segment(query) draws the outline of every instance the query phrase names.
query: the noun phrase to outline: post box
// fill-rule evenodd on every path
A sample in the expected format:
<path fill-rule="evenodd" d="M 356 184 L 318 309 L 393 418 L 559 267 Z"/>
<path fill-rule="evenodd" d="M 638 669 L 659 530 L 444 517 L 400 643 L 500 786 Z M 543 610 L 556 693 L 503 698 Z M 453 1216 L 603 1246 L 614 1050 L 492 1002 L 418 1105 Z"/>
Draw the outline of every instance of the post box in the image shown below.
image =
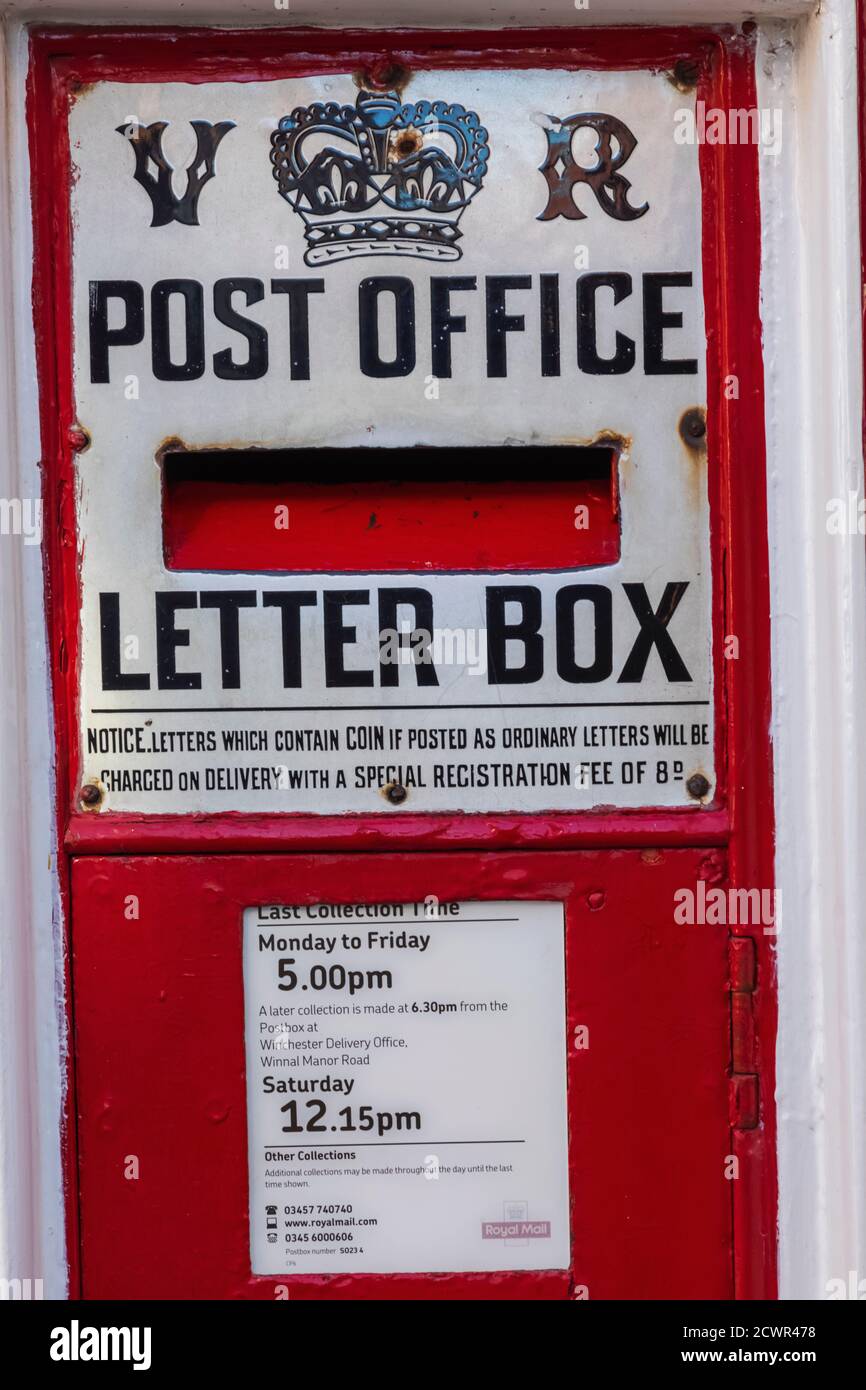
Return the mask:
<path fill-rule="evenodd" d="M 706 136 L 706 112 L 754 107 L 753 49 L 741 33 L 698 29 L 585 31 L 571 44 L 537 30 L 498 35 L 160 32 L 37 33 L 30 89 L 45 476 L 53 526 L 48 571 L 74 1023 L 67 1164 L 78 1234 L 76 1279 L 83 1298 L 713 1298 L 773 1296 L 772 940 L 768 613 L 755 148 Z"/>

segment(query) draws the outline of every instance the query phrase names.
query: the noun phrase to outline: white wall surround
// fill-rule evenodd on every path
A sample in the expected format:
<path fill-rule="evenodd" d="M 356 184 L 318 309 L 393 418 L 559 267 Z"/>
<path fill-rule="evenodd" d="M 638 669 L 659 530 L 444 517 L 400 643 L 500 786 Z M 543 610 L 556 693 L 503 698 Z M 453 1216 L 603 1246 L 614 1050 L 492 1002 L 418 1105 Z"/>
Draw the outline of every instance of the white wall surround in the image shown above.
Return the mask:
<path fill-rule="evenodd" d="M 863 493 L 861 292 L 859 244 L 856 19 L 854 0 L 825 0 L 818 17 L 793 27 L 771 25 L 762 34 L 759 102 L 783 109 L 784 143 L 780 160 L 762 160 L 764 319 L 772 586 L 778 883 L 782 886 L 784 923 L 779 937 L 780 1017 L 777 1064 L 780 1200 L 780 1286 L 782 1297 L 824 1298 L 828 1279 L 866 1278 L 866 1111 L 864 1107 L 864 1022 L 866 1018 L 866 746 L 862 734 L 866 695 L 866 572 L 863 537 L 828 536 L 826 501 Z"/>
<path fill-rule="evenodd" d="M 102 24 L 208 24 L 214 22 L 231 25 L 276 24 L 310 24 L 372 29 L 515 28 L 565 24 L 703 24 L 721 19 L 732 25 L 747 19 L 779 18 L 816 11 L 816 0 L 756 0 L 752 5 L 738 0 L 638 0 L 589 0 L 585 10 L 575 8 L 574 0 L 550 0 L 545 4 L 532 4 L 532 0 L 450 0 L 438 10 L 414 0 L 289 0 L 288 8 L 278 8 L 272 0 L 136 0 L 90 0 L 90 4 L 79 4 L 74 0 L 13 0 L 2 8 L 9 18 L 38 16 L 40 22 L 73 22 L 98 21 Z"/>
<path fill-rule="evenodd" d="M 863 492 L 855 0 L 591 0 L 587 11 L 561 0 L 542 6 L 523 0 L 454 0 L 437 11 L 418 0 L 293 0 L 289 11 L 276 10 L 273 0 L 102 0 L 5 3 L 0 75 L 0 415 L 6 430 L 0 457 L 0 496 L 38 496 L 39 437 L 30 302 L 31 241 L 24 97 L 27 22 L 286 24 L 452 27 L 761 20 L 759 102 L 784 110 L 784 144 L 778 160 L 762 157 L 764 244 L 763 312 L 766 366 L 779 884 L 785 909 L 779 941 L 780 1019 L 778 1066 L 781 1297 L 823 1298 L 828 1279 L 866 1276 L 866 1085 L 863 1066 L 866 1011 L 866 738 L 866 572 L 863 537 L 829 537 L 825 525 L 827 499 Z M 0 957 L 0 1277 L 43 1277 L 46 1296 L 62 1296 L 65 1276 L 59 1146 L 62 1016 L 58 1007 L 59 935 L 50 817 L 52 736 L 47 692 L 40 556 L 36 548 L 0 538 Z"/>
<path fill-rule="evenodd" d="M 278 8 L 273 0 L 93 0 L 80 4 L 73 0 L 9 0 L 1 7 L 10 18 L 36 16 L 43 22 L 71 22 L 193 24 L 214 22 L 232 26 L 287 24 L 375 28 L 522 27 L 659 23 L 740 22 L 745 19 L 789 17 L 811 13 L 817 8 L 817 0 L 697 0 L 590 0 L 586 9 L 577 9 L 573 0 L 548 0 L 543 5 L 529 0 L 447 0 L 439 9 L 417 0 L 288 0 L 288 8 Z"/>
<path fill-rule="evenodd" d="M 45 1298 L 63 1297 L 67 1286 L 60 1156 L 62 1057 L 66 1046 L 63 999 L 61 934 L 53 821 L 53 732 L 47 670 L 41 549 L 17 536 L 0 536 L 0 1001 L 0 1278 L 42 1280 Z M 22 109 L 28 47 L 20 25 L 4 25 L 0 36 L 0 196 L 0 417 L 4 432 L 0 458 L 0 498 L 38 499 L 41 495 L 40 445 L 30 289 L 32 260 L 27 149 Z"/>

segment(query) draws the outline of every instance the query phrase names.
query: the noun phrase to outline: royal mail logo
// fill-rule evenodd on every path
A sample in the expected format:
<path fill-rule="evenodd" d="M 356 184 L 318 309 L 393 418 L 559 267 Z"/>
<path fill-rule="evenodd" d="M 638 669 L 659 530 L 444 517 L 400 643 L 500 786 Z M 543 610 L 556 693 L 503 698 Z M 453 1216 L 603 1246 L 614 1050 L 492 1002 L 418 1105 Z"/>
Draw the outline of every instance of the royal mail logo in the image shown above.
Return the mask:
<path fill-rule="evenodd" d="M 498 1221 L 482 1221 L 482 1239 L 500 1239 L 512 1244 L 521 1244 L 531 1239 L 549 1239 L 551 1235 L 551 1222 L 529 1219 L 529 1203 L 525 1200 L 509 1199 L 503 1203 L 503 1218 Z"/>
<path fill-rule="evenodd" d="M 306 222 L 306 264 L 319 265 L 351 257 L 383 254 L 412 256 L 436 260 L 453 260 L 461 257 L 459 222 L 464 209 L 479 191 L 488 166 L 488 134 L 475 112 L 442 101 L 402 104 L 397 93 L 378 94 L 361 91 L 355 105 L 315 103 L 284 116 L 272 137 L 271 162 L 280 193 Z"/>
<path fill-rule="evenodd" d="M 551 1235 L 551 1223 L 547 1221 L 521 1220 L 510 1221 L 482 1221 L 482 1239 L 491 1239 L 522 1240 L 527 1239 L 549 1239 Z"/>

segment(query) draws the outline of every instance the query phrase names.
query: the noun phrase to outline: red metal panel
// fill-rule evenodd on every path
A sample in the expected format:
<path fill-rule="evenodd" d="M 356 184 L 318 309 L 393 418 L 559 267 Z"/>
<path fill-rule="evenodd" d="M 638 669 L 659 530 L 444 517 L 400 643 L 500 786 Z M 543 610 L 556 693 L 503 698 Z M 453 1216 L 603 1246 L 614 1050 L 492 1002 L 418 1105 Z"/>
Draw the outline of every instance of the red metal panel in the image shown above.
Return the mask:
<path fill-rule="evenodd" d="M 324 816 L 315 821 L 300 815 L 280 816 L 281 831 L 275 831 L 274 817 L 233 813 L 217 817 L 197 817 L 128 815 L 97 817 L 83 813 L 71 818 L 65 844 L 69 852 L 152 853 L 166 854 L 210 850 L 218 852 L 251 852 L 289 845 L 302 849 L 370 851 L 388 849 L 409 850 L 475 848 L 482 842 L 494 850 L 512 847 L 540 849 L 652 847 L 684 840 L 684 818 L 679 812 L 628 812 L 569 816 L 416 815 L 395 813 L 386 817 Z M 730 833 L 725 813 L 700 811 L 697 807 L 688 813 L 689 845 L 710 847 L 726 844 Z"/>
<path fill-rule="evenodd" d="M 71 336 L 68 105 L 79 85 L 102 80 L 165 81 L 257 80 L 315 71 L 375 69 L 387 59 L 422 68 L 574 67 L 671 70 L 682 60 L 697 67 L 699 98 L 712 108 L 753 89 L 750 43 L 732 31 L 662 29 L 583 30 L 564 39 L 561 31 L 520 30 L 503 33 L 404 32 L 396 36 L 359 31 L 257 31 L 248 33 L 192 30 L 35 30 L 28 102 L 34 175 L 35 299 L 42 401 L 43 451 L 51 465 L 46 478 L 46 509 L 59 523 L 48 531 L 53 665 L 58 711 L 58 811 L 62 826 L 73 820 L 76 844 L 97 850 L 106 833 L 95 816 L 77 817 L 80 766 L 76 705 L 80 599 L 75 543 L 73 450 L 82 446 L 76 431 L 71 362 Z M 709 483 L 713 504 L 714 629 L 717 652 L 717 781 L 715 806 L 697 817 L 725 810 L 727 803 L 726 703 L 736 683 L 751 691 L 762 708 L 769 703 L 769 605 L 758 573 L 751 591 L 737 583 L 740 568 L 748 581 L 754 566 L 767 565 L 761 496 L 753 495 L 756 472 L 739 469 L 732 489 L 730 451 L 722 435 L 728 428 L 754 456 L 761 451 L 763 420 L 757 289 L 759 253 L 756 151 L 731 145 L 704 145 L 700 151 L 704 198 L 704 283 L 709 335 Z M 461 840 L 491 847 L 533 842 L 526 821 L 507 816 L 467 817 Z M 754 767 L 762 798 L 769 782 L 768 724 L 743 722 L 729 751 Z M 324 847 L 334 834 L 327 820 L 274 814 L 267 822 L 281 843 L 310 844 L 320 829 Z M 593 819 L 609 816 L 603 812 L 545 817 L 549 829 L 564 845 L 594 836 Z M 345 817 L 345 829 L 360 849 L 377 842 L 383 831 L 375 816 Z M 681 844 L 703 839 L 692 806 L 665 817 Z M 654 837 L 660 817 L 653 811 L 621 817 L 629 836 Z M 722 398 L 723 381 L 735 369 L 745 387 L 735 410 Z M 747 632 L 737 663 L 721 659 L 725 634 Z M 115 835 L 137 834 L 138 818 L 109 812 L 102 819 L 116 823 Z M 436 817 L 415 816 L 415 824 L 434 846 L 442 836 Z M 195 823 L 202 834 L 221 834 L 222 817 L 202 817 Z M 764 802 L 761 823 L 772 826 Z"/>
<path fill-rule="evenodd" d="M 760 307 L 761 237 L 757 147 L 745 143 L 728 145 L 724 160 L 714 159 L 710 145 L 700 147 L 704 191 L 704 272 L 708 341 L 708 432 L 710 456 L 719 459 L 719 469 L 710 471 L 711 513 L 717 567 L 715 584 L 717 688 L 725 692 L 724 709 L 716 721 L 717 767 L 727 769 L 727 797 L 732 827 L 729 849 L 729 879 L 734 886 L 771 890 L 774 882 L 774 819 L 771 714 L 769 557 L 767 545 L 766 461 Z M 744 1299 L 776 1299 L 777 1212 L 776 1129 L 774 1074 L 777 1015 L 775 946 L 772 933 L 758 925 L 742 929 L 755 939 L 758 985 L 751 997 L 754 1032 L 754 1072 L 760 1073 L 759 1124 L 747 1130 L 734 1129 L 733 1150 L 739 1161 L 739 1179 L 731 1184 L 734 1212 L 736 1297 Z M 757 101 L 754 70 L 754 33 L 733 41 L 707 100 L 721 109 L 754 109 Z M 737 395 L 726 389 L 726 382 L 736 383 Z"/>
<path fill-rule="evenodd" d="M 704 854 L 682 851 L 492 855 L 85 858 L 73 862 L 73 914 L 84 1296 L 90 1298 L 273 1298 L 275 1284 L 288 1283 L 292 1298 L 568 1298 L 587 1286 L 590 1298 L 726 1298 L 732 1295 L 730 1186 L 723 1169 L 730 1148 L 727 1109 L 728 1060 L 727 930 L 717 926 L 682 926 L 673 921 L 674 893 L 708 872 Z M 570 1277 L 554 1272 L 481 1275 L 258 1278 L 249 1273 L 241 911 L 255 902 L 380 901 L 386 883 L 389 900 L 535 898 L 566 902 L 569 1106 L 573 1263 Z M 137 896 L 140 917 L 130 922 L 124 908 L 129 894 Z M 139 1158 L 139 1180 L 123 1177 L 129 1155 Z M 572 1046 L 578 1026 L 589 1027 L 589 1048 Z"/>

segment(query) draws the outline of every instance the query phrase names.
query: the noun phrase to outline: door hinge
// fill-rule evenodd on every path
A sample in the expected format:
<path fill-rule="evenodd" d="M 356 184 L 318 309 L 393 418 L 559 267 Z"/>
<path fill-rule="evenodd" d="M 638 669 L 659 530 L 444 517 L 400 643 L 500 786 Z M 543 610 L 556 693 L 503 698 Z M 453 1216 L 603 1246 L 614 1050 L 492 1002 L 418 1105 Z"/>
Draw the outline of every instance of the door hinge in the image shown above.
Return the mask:
<path fill-rule="evenodd" d="M 731 937 L 729 941 L 729 967 L 731 1014 L 731 1074 L 729 1086 L 729 1115 L 732 1128 L 746 1130 L 756 1128 L 759 1122 L 760 1097 L 757 1064 L 753 1001 L 757 982 L 757 960 L 755 943 L 752 937 Z"/>

